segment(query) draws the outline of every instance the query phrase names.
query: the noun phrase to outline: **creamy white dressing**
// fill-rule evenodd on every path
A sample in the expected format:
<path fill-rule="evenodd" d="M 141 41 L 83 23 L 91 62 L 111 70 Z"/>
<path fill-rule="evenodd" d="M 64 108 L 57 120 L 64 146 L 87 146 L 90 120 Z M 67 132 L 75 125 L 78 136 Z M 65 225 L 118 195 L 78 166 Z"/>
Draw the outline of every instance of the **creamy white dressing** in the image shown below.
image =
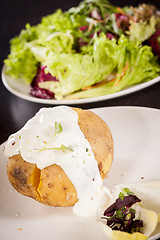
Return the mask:
<path fill-rule="evenodd" d="M 58 106 L 60 107 L 48 108 L 42 108 L 33 118 L 29 120 L 23 128 L 9 137 L 5 147 L 5 154 L 9 157 L 20 153 L 25 161 L 36 164 L 39 169 L 42 169 L 51 165 L 54 164 L 61 166 L 75 187 L 79 200 L 75 205 L 73 209 L 74 212 L 79 215 L 89 217 L 96 214 L 97 207 L 102 199 L 107 197 L 110 191 L 104 187 L 94 155 L 94 154 L 89 143 L 82 132 L 78 124 L 78 115 L 72 108 L 65 106 Z M 62 131 L 57 134 L 53 137 L 55 133 L 55 121 L 62 126 Z M 60 149 L 62 145 L 65 146 L 65 150 Z M 55 148 L 57 149 L 50 149 Z"/>

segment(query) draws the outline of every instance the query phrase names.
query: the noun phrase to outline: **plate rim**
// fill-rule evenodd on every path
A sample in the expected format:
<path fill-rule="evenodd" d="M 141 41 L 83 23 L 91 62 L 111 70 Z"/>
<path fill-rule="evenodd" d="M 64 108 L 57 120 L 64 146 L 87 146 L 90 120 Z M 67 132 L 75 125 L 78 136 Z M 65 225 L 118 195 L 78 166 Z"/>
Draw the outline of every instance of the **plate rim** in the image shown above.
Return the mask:
<path fill-rule="evenodd" d="M 7 80 L 7 77 L 5 73 L 6 67 L 5 63 L 2 68 L 1 75 L 3 85 L 7 88 L 6 89 L 14 95 L 22 99 L 32 102 L 45 104 L 54 105 L 61 105 L 65 104 L 67 105 L 84 104 L 98 102 L 106 100 L 109 100 L 123 96 L 139 91 L 155 84 L 159 82 L 160 80 L 160 76 L 157 77 L 147 82 L 142 83 L 134 85 L 128 88 L 122 90 L 118 92 L 105 95 L 97 97 L 81 99 L 71 100 L 63 100 L 45 99 L 38 98 L 28 95 L 30 94 L 26 95 L 17 91 L 10 86 Z M 11 78 L 13 77 L 7 76 Z"/>

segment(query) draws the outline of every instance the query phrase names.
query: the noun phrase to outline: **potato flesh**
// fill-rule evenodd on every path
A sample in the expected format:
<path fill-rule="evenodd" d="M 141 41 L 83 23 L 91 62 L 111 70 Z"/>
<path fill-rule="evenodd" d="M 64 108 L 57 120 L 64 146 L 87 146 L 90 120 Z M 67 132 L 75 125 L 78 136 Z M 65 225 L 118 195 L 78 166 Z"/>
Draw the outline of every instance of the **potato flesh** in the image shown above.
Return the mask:
<path fill-rule="evenodd" d="M 7 166 L 7 170 L 8 178 L 13 187 L 20 193 L 26 196 L 31 197 L 37 200 L 39 199 L 39 195 L 36 188 L 36 185 L 39 184 L 39 178 L 38 178 L 40 171 L 36 166 L 35 164 L 31 164 L 23 160 L 23 159 L 20 155 L 16 155 L 8 159 Z"/>
<path fill-rule="evenodd" d="M 32 164 L 25 161 L 23 159 L 20 155 L 16 155 L 8 159 L 7 168 L 8 177 L 10 182 L 17 191 L 23 195 L 31 197 L 36 200 L 44 204 L 54 206 L 71 206 L 75 204 L 78 200 L 76 189 L 65 173 L 61 167 L 55 164 L 40 170 L 36 166 L 36 164 Z M 102 179 L 107 176 L 107 174 L 110 170 L 113 158 L 113 143 L 112 136 L 110 130 L 104 121 L 95 114 L 90 111 L 74 108 L 78 115 L 78 123 L 82 132 L 86 138 L 89 142 L 94 153 Z"/>

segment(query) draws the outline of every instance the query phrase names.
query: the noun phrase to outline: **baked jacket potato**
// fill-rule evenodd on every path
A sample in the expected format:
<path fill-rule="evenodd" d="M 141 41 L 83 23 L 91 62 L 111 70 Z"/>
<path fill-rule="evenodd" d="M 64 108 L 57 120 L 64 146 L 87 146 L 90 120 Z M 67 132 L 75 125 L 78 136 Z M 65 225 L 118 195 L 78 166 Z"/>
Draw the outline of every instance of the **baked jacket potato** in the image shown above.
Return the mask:
<path fill-rule="evenodd" d="M 61 167 L 55 164 L 47 167 L 41 170 L 37 168 L 36 164 L 32 164 L 24 161 L 20 154 L 19 155 L 15 155 L 9 158 L 7 164 L 7 170 L 8 178 L 13 187 L 20 193 L 24 195 L 32 198 L 42 203 L 47 205 L 64 207 L 65 206 L 73 206 L 78 200 L 76 189 Z M 77 108 L 72 108 L 77 112 L 78 116 L 78 123 L 82 132 L 90 144 L 93 152 L 97 161 L 98 166 L 101 177 L 104 179 L 109 171 L 110 170 L 113 158 L 113 141 L 110 129 L 104 121 L 98 116 L 92 112 L 88 110 L 84 110 Z"/>

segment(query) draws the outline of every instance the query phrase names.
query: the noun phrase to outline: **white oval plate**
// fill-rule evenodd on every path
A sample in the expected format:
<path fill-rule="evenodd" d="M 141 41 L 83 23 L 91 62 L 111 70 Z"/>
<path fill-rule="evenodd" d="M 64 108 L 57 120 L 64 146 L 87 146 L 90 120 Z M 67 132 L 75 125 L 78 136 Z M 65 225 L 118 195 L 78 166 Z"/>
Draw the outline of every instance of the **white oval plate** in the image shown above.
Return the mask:
<path fill-rule="evenodd" d="M 2 81 L 4 85 L 10 92 L 19 97 L 26 100 L 39 103 L 56 105 L 67 104 L 67 105 L 78 104 L 89 103 L 102 101 L 111 99 L 126 95 L 131 93 L 136 92 L 143 89 L 148 87 L 160 81 L 160 76 L 147 82 L 135 85 L 118 92 L 102 96 L 91 98 L 82 99 L 72 100 L 52 100 L 38 98 L 34 97 L 29 94 L 30 90 L 30 86 L 22 81 L 20 81 L 17 79 L 15 79 L 5 74 L 5 66 L 4 64 L 2 71 Z"/>
<path fill-rule="evenodd" d="M 3 153 L 4 144 L 2 144 L 0 148 L 0 239 L 5 240 L 13 239 L 20 240 L 45 240 L 43 239 L 52 240 L 62 240 L 66 239 L 75 240 L 95 240 L 99 239 L 104 240 L 108 239 L 94 218 L 84 218 L 74 215 L 72 211 L 72 207 L 64 208 L 56 208 L 43 205 L 30 198 L 23 196 L 14 190 L 7 179 L 6 168 L 7 159 Z M 160 110 L 137 107 L 111 107 L 105 108 L 93 109 L 92 111 L 99 115 L 109 126 L 112 132 L 114 143 L 114 161 L 110 172 L 104 184 L 112 190 L 115 184 L 131 182 L 142 182 L 146 180 L 160 180 Z M 156 205 L 152 204 L 149 208 L 158 212 L 160 211 L 160 203 L 159 199 L 156 199 Z M 157 239 L 160 235 L 160 223 L 159 228 L 150 239 Z"/>

